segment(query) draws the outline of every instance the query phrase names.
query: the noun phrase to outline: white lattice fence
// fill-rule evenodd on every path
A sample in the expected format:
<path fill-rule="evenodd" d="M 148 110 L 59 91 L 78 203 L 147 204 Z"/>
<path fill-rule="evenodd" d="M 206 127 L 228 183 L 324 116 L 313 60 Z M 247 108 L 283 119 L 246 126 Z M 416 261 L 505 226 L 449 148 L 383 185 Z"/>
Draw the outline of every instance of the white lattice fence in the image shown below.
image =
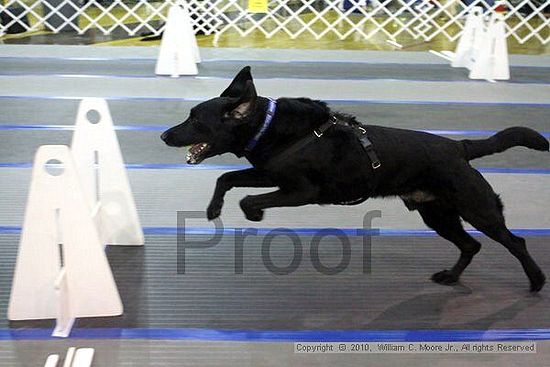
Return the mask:
<path fill-rule="evenodd" d="M 391 40 L 411 38 L 429 41 L 437 37 L 453 41 L 459 37 L 463 27 L 466 14 L 475 6 L 482 6 L 488 13 L 496 11 L 497 5 L 491 0 L 354 0 L 347 1 L 311 0 L 294 1 L 270 0 L 266 14 L 255 14 L 248 12 L 246 0 L 191 0 L 186 2 L 191 13 L 196 33 L 216 34 L 216 39 L 227 33 L 235 33 L 243 37 L 260 31 L 267 39 L 281 33 L 293 40 L 305 34 L 318 40 L 328 37 L 344 40 L 350 37 L 369 40 L 375 37 Z M 6 33 L 18 28 L 23 31 L 49 30 L 54 32 L 73 31 L 81 34 L 94 29 L 106 34 L 117 32 L 131 36 L 146 33 L 158 34 L 162 31 L 168 8 L 177 1 L 115 0 L 0 0 L 0 13 L 3 19 L 0 31 Z M 514 0 L 499 2 L 506 6 L 505 18 L 507 25 L 507 35 L 516 39 L 520 44 L 532 40 L 546 45 L 550 40 L 550 0 Z"/>

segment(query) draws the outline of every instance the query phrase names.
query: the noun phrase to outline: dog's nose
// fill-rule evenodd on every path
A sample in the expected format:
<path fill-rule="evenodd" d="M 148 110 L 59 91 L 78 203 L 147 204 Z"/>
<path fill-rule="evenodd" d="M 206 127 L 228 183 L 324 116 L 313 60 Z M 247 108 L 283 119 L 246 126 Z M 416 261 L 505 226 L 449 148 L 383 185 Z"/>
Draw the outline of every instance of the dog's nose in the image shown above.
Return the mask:
<path fill-rule="evenodd" d="M 168 136 L 168 131 L 165 131 L 165 132 L 161 134 L 160 138 L 165 142 L 167 142 Z"/>

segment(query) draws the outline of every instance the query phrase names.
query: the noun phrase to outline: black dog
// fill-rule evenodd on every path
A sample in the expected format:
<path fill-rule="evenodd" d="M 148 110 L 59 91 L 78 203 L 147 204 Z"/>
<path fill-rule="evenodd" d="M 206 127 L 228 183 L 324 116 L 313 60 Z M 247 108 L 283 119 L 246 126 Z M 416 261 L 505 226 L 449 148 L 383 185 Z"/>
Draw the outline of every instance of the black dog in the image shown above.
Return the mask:
<path fill-rule="evenodd" d="M 505 246 L 521 263 L 530 281 L 531 291 L 538 292 L 545 284 L 545 276 L 526 250 L 525 240 L 512 234 L 505 225 L 502 203 L 489 184 L 478 171 L 469 165 L 470 160 L 502 151 L 515 146 L 522 146 L 541 151 L 549 151 L 549 142 L 536 131 L 522 127 L 508 128 L 487 139 L 457 141 L 426 133 L 408 130 L 359 124 L 352 116 L 332 112 L 325 103 L 304 98 L 281 98 L 274 102 L 266 98 L 257 96 L 249 67 L 244 67 L 221 96 L 195 106 L 186 121 L 164 132 L 161 138 L 170 146 L 181 147 L 191 145 L 187 158 L 188 164 L 197 164 L 209 157 L 229 152 L 249 160 L 253 168 L 226 173 L 218 178 L 213 198 L 207 210 L 208 219 L 213 219 L 220 215 L 225 193 L 233 187 L 279 187 L 276 191 L 259 195 L 247 196 L 241 200 L 240 205 L 248 220 L 261 221 L 265 208 L 314 204 L 357 204 L 371 197 L 400 196 L 409 210 L 418 210 L 425 223 L 444 238 L 454 243 L 461 251 L 458 261 L 450 270 L 444 270 L 433 275 L 433 281 L 444 284 L 456 283 L 459 277 L 480 249 L 480 244 L 463 229 L 461 218 L 489 237 Z"/>

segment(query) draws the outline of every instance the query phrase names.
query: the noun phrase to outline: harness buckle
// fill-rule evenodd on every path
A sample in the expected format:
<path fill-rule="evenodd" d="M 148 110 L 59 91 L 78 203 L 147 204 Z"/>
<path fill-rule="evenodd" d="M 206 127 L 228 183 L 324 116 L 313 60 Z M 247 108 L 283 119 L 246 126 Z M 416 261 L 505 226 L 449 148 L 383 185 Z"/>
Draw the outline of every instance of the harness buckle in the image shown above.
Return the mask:
<path fill-rule="evenodd" d="M 316 137 L 319 138 L 323 135 L 323 132 L 317 132 L 317 130 L 315 130 L 313 131 Z"/>
<path fill-rule="evenodd" d="M 381 162 L 380 161 L 376 161 L 372 163 L 372 167 L 373 169 L 377 169 L 381 166 Z"/>

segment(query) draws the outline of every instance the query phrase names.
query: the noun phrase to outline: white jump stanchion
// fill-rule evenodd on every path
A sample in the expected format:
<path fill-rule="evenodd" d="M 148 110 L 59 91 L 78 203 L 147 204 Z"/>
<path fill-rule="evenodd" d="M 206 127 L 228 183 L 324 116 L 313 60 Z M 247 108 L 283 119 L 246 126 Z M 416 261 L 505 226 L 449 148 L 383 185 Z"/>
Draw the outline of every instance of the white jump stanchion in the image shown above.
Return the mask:
<path fill-rule="evenodd" d="M 94 98 L 83 99 L 79 107 L 75 129 L 71 145 L 71 149 L 82 184 L 95 221 L 103 244 L 116 245 L 144 245 L 144 236 L 137 212 L 119 145 L 107 103 L 104 99 Z M 99 121 L 92 121 L 95 117 Z"/>
<path fill-rule="evenodd" d="M 81 185 L 71 151 L 68 146 L 54 145 L 39 147 L 35 157 L 30 188 L 12 286 L 8 312 L 8 320 L 57 319 L 57 324 L 53 336 L 68 337 L 75 318 L 84 317 L 117 316 L 123 313 L 123 307 L 115 282 L 94 222 L 90 216 L 90 206 Z M 63 166 L 63 171 L 55 175 L 46 171 L 46 163 L 58 160 Z"/>
<path fill-rule="evenodd" d="M 55 354 L 48 356 L 46 361 L 44 365 L 44 367 L 57 367 L 59 359 L 59 355 Z"/>
<path fill-rule="evenodd" d="M 201 62 L 200 54 L 187 7 L 183 1 L 178 4 L 174 5 L 170 8 L 163 36 L 161 42 L 159 55 L 156 66 L 155 73 L 158 75 L 169 75 L 175 77 L 182 75 L 198 75 L 198 70 L 196 64 Z"/>
<path fill-rule="evenodd" d="M 475 62 L 470 69 L 469 79 L 475 79 L 498 80 L 506 80 L 510 79 L 510 75 L 508 55 L 504 17 L 499 13 L 493 13 L 486 32 L 482 40 L 479 53 L 476 58 Z"/>
<path fill-rule="evenodd" d="M 70 347 L 67 351 L 66 355 L 64 360 L 63 367 L 90 367 L 92 364 L 95 351 L 94 348 L 81 348 L 77 349 L 74 347 Z M 59 355 L 49 355 L 44 366 L 45 367 L 57 367 L 59 359 Z"/>
<path fill-rule="evenodd" d="M 94 353 L 94 349 L 92 348 L 80 348 L 76 351 L 72 365 L 72 367 L 90 367 L 92 364 Z"/>
<path fill-rule="evenodd" d="M 470 69 L 474 63 L 481 49 L 485 31 L 485 26 L 483 18 L 483 11 L 481 7 L 474 7 L 470 12 L 467 17 L 464 29 L 456 49 L 452 56 L 451 67 L 465 67 Z"/>

